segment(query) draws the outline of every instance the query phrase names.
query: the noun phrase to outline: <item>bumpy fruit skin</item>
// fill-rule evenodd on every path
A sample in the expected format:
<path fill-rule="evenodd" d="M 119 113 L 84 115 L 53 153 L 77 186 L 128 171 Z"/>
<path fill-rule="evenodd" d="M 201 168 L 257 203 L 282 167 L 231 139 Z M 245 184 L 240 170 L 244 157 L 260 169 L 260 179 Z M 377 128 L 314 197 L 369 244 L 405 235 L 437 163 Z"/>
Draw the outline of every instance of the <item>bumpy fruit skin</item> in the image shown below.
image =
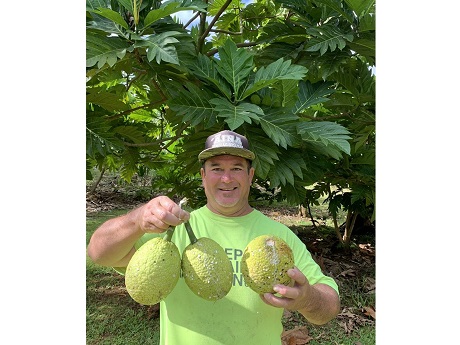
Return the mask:
<path fill-rule="evenodd" d="M 233 275 L 233 269 L 231 263 L 222 247 L 216 242 L 210 238 L 202 237 L 196 243 L 188 245 L 184 250 L 182 254 L 182 270 L 185 281 L 189 288 L 198 296 L 209 301 L 215 301 L 225 297 L 230 290 L 232 285 Z"/>
<path fill-rule="evenodd" d="M 175 244 L 162 238 L 158 237 L 150 240 L 140 247 L 135 253 L 128 264 L 125 274 L 125 285 L 128 292 L 132 299 L 141 304 L 146 305 L 153 305 L 164 299 L 174 288 L 180 276 L 181 264 L 180 252 Z"/>
<path fill-rule="evenodd" d="M 286 242 L 277 236 L 269 235 L 263 235 L 253 239 L 247 246 L 244 251 L 241 261 L 241 271 L 247 285 L 254 291 L 259 294 L 270 293 L 275 293 L 273 286 L 277 284 L 282 284 L 288 286 L 292 286 L 294 282 L 287 274 L 288 269 L 294 268 L 294 257 L 291 249 Z"/>

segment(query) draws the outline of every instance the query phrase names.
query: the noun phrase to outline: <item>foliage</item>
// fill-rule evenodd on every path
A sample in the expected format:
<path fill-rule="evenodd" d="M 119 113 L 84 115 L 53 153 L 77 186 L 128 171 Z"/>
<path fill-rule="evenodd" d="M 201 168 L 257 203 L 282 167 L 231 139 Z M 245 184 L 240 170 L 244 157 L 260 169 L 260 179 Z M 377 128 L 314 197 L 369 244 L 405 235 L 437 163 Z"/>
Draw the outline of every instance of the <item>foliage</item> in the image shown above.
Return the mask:
<path fill-rule="evenodd" d="M 91 178 L 91 168 L 96 167 L 101 171 L 117 171 L 128 182 L 136 174 L 152 173 L 153 186 L 196 200 L 200 199 L 199 164 L 196 158 L 209 134 L 227 128 L 247 136 L 255 155 L 256 180 L 276 191 L 291 204 L 303 204 L 315 202 L 307 198 L 306 186 L 316 183 L 335 186 L 351 195 L 337 194 L 329 198 L 332 215 L 339 207 L 367 216 L 363 210 L 373 215 L 375 161 L 375 76 L 371 73 L 375 62 L 375 0 L 337 0 L 258 0 L 248 4 L 238 0 L 171 0 L 167 1 L 143 0 L 87 0 L 86 30 L 87 44 L 87 177 Z M 178 15 L 189 14 L 184 24 Z"/>

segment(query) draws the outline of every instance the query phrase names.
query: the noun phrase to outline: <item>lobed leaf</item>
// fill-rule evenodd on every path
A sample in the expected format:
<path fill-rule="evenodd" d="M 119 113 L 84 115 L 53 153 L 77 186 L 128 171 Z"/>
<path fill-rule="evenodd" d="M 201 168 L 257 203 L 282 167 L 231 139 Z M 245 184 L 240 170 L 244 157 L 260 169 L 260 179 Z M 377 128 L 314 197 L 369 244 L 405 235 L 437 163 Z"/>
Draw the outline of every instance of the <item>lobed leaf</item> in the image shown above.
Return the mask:
<path fill-rule="evenodd" d="M 298 176 L 301 180 L 303 177 L 302 169 L 306 169 L 306 165 L 300 154 L 296 152 L 292 151 L 287 152 L 287 151 L 282 150 L 279 156 L 279 162 L 271 167 L 269 175 L 270 181 L 273 187 L 277 187 L 281 185 L 289 184 L 295 186 L 295 181 L 294 174 Z"/>
<path fill-rule="evenodd" d="M 291 60 L 283 61 L 283 58 L 279 58 L 279 59 L 272 63 L 267 66 L 268 67 L 263 66 L 257 71 L 254 78 L 254 82 L 249 84 L 245 89 L 240 99 L 244 99 L 250 95 L 265 87 L 270 85 L 279 80 L 302 80 L 305 76 L 308 71 L 308 69 L 303 66 L 297 65 L 291 65 Z"/>
<path fill-rule="evenodd" d="M 350 155 L 350 145 L 348 141 L 351 137 L 349 136 L 350 132 L 344 127 L 334 122 L 322 121 L 324 122 L 303 122 L 299 123 L 297 128 L 299 133 L 304 141 L 314 146 L 318 151 L 335 159 L 340 159 L 342 155 L 342 152 Z"/>
<path fill-rule="evenodd" d="M 253 55 L 244 49 L 238 49 L 232 40 L 228 39 L 223 46 L 219 48 L 219 56 L 220 60 L 217 59 L 216 68 L 219 73 L 232 87 L 235 95 L 235 99 L 239 99 L 238 94 L 239 96 L 240 89 L 246 82 L 249 75 L 254 67 L 253 59 Z"/>
<path fill-rule="evenodd" d="M 186 89 L 178 90 L 179 95 L 171 99 L 168 103 L 169 107 L 179 115 L 183 117 L 184 122 L 190 122 L 191 126 L 195 126 L 206 121 L 210 125 L 214 124 L 210 121 L 216 118 L 215 110 L 208 100 L 212 97 L 210 93 L 200 89 L 192 83 L 186 83 Z"/>
<path fill-rule="evenodd" d="M 192 70 L 197 77 L 205 81 L 209 82 L 216 87 L 229 99 L 231 99 L 232 95 L 229 84 L 227 82 L 218 72 L 214 63 L 211 59 L 206 56 L 199 54 L 195 62 L 191 64 L 189 68 Z"/>
<path fill-rule="evenodd" d="M 179 43 L 179 40 L 172 36 L 180 35 L 181 33 L 174 31 L 167 31 L 159 34 L 145 35 L 140 37 L 140 40 L 136 41 L 133 47 L 146 47 L 147 51 L 147 57 L 148 61 L 155 60 L 159 65 L 162 61 L 180 65 L 175 46 L 172 44 Z"/>
<path fill-rule="evenodd" d="M 116 63 L 118 59 L 122 59 L 124 57 L 129 46 L 127 45 L 125 41 L 117 37 L 108 37 L 103 32 L 92 30 L 87 30 L 86 39 L 86 67 L 91 67 L 97 64 L 97 68 L 101 68 L 106 62 L 111 68 Z"/>
<path fill-rule="evenodd" d="M 299 146 L 301 141 L 297 133 L 297 125 L 299 117 L 283 108 L 270 108 L 264 111 L 266 113 L 260 116 L 260 124 L 265 133 L 272 139 L 275 144 L 287 149 L 288 146 Z"/>
<path fill-rule="evenodd" d="M 313 84 L 308 81 L 299 81 L 299 87 L 298 100 L 295 105 L 293 111 L 295 114 L 300 112 L 305 109 L 313 105 L 325 102 L 329 100 L 329 98 L 325 97 L 335 92 L 335 90 L 331 88 L 332 84 L 331 82 L 320 82 Z"/>
<path fill-rule="evenodd" d="M 310 52 L 319 51 L 322 56 L 328 49 L 332 52 L 337 49 L 341 50 L 346 47 L 346 42 L 353 42 L 353 35 L 341 32 L 337 27 L 330 25 L 322 25 L 324 26 L 307 28 L 306 30 L 312 37 L 308 42 L 305 50 Z"/>
<path fill-rule="evenodd" d="M 225 122 L 229 125 L 230 130 L 234 130 L 239 127 L 246 122 L 251 124 L 253 119 L 257 123 L 259 120 L 259 116 L 263 115 L 263 110 L 258 106 L 254 104 L 248 103 L 242 103 L 235 105 L 223 98 L 212 98 L 209 102 L 215 106 L 215 110 L 218 114 L 219 117 L 223 117 Z"/>
<path fill-rule="evenodd" d="M 265 136 L 263 132 L 258 128 L 252 127 L 248 129 L 247 137 L 250 142 L 250 148 L 255 154 L 255 158 L 253 162 L 256 169 L 256 175 L 263 179 L 267 178 L 269 172 L 272 166 L 278 161 L 279 152 L 279 147 L 275 145 L 273 141 Z"/>

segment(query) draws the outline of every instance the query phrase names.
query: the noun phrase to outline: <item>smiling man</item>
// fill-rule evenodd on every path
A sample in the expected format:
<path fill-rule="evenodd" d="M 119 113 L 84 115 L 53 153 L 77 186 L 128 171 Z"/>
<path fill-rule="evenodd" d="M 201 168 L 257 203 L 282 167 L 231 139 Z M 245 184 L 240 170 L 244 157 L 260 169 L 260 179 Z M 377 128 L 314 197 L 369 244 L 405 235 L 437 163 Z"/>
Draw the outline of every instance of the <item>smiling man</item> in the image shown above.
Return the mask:
<path fill-rule="evenodd" d="M 197 296 L 190 290 L 181 277 L 173 290 L 160 304 L 160 345 L 179 345 L 183 344 L 202 345 L 244 345 L 248 344 L 281 345 L 283 309 L 297 310 L 311 323 L 324 324 L 336 317 L 340 309 L 340 302 L 337 285 L 333 279 L 323 274 L 302 241 L 286 226 L 267 217 L 249 204 L 249 193 L 254 174 L 252 163 L 255 157 L 245 136 L 231 131 L 222 131 L 207 138 L 204 150 L 197 156 L 202 164 L 200 171 L 207 199 L 206 205 L 189 213 L 183 210 L 168 197 L 159 196 L 127 214 L 107 221 L 95 231 L 88 246 L 88 254 L 97 263 L 112 267 L 123 274 L 130 259 L 137 249 L 150 239 L 159 236 L 171 226 L 177 226 L 172 239 L 181 253 L 189 243 L 183 222 L 188 220 L 197 237 L 209 237 L 223 247 L 233 265 L 233 285 L 229 293 L 222 299 L 211 302 Z M 295 266 L 287 272 L 295 282 L 294 286 L 274 285 L 275 294 L 258 295 L 243 282 L 240 266 L 241 256 L 246 245 L 256 237 L 264 234 L 275 235 L 283 239 L 291 248 L 294 254 Z"/>

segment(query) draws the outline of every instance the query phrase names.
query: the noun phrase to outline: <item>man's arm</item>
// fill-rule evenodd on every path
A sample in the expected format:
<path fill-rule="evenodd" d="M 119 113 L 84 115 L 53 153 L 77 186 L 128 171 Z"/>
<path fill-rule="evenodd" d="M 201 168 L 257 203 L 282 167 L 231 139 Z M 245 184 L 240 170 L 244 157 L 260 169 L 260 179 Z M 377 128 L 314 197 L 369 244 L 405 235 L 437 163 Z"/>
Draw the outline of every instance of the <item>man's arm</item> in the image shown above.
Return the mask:
<path fill-rule="evenodd" d="M 145 233 L 161 233 L 167 230 L 171 226 L 176 226 L 189 219 L 189 213 L 182 209 L 169 198 L 165 196 L 160 196 L 137 208 L 125 215 L 114 218 L 105 222 L 95 231 L 90 240 L 87 250 L 89 257 L 96 263 L 104 266 L 121 267 L 126 267 L 135 250 L 134 245 L 139 238 Z"/>

